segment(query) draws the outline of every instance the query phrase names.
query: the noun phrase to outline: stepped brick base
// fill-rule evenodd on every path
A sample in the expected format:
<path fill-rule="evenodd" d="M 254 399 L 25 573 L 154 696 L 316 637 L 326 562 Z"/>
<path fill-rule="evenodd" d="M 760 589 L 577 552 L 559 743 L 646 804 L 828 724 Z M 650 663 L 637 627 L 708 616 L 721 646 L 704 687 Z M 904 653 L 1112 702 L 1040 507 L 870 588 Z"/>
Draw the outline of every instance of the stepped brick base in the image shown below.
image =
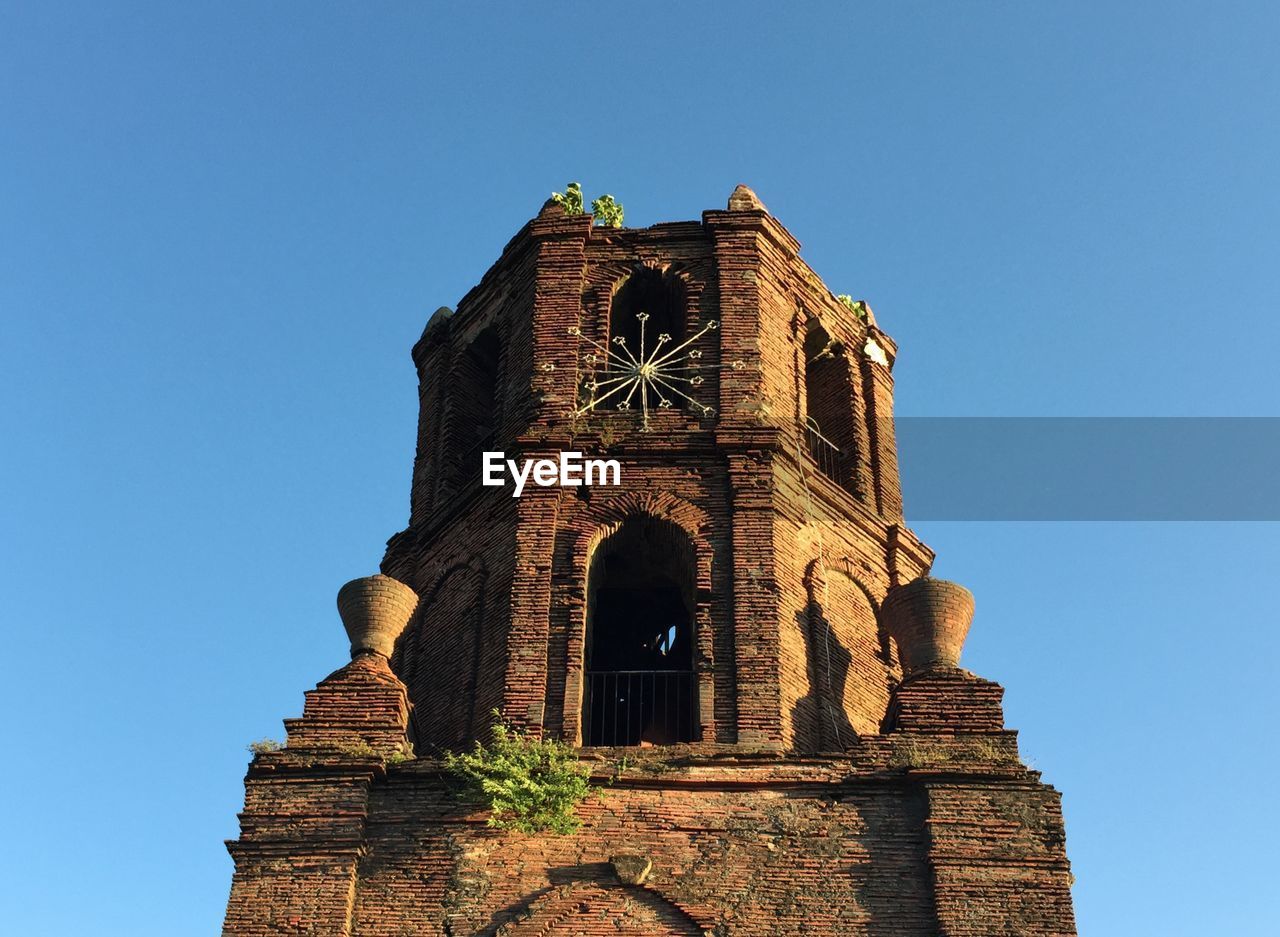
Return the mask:
<path fill-rule="evenodd" d="M 368 711 L 363 700 L 386 703 L 398 693 L 375 662 L 345 668 L 308 695 L 307 714 L 290 724 L 290 748 L 258 755 L 250 769 L 241 839 L 230 845 L 236 871 L 224 936 L 309 935 L 316 937 L 385 937 L 434 934 L 841 935 L 984 937 L 1007 934 L 1065 937 L 1075 934 L 1059 795 L 1018 761 L 1015 733 L 1004 730 L 997 685 L 957 670 L 924 674 L 898 688 L 893 732 L 863 738 L 845 753 L 801 757 L 707 745 L 587 752 L 596 785 L 578 811 L 584 825 L 575 835 L 531 835 L 490 829 L 483 814 L 461 804 L 437 759 L 385 760 L 369 745 L 319 741 L 318 726 L 348 732 L 343 712 Z M 642 885 L 624 884 L 611 859 L 621 853 L 653 863 Z"/>

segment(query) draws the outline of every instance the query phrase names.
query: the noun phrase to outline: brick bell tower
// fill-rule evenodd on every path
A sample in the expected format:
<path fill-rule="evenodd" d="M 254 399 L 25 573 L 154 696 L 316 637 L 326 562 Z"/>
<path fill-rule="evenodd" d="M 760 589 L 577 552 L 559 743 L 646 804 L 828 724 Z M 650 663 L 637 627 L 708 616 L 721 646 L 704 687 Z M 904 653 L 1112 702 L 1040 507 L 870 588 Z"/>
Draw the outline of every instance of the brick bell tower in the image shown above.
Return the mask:
<path fill-rule="evenodd" d="M 799 244 L 746 187 L 739 185 L 724 211 L 644 229 L 606 229 L 549 201 L 456 308 L 436 311 L 415 348 L 420 408 L 409 527 L 390 539 L 380 575 L 348 583 L 338 596 L 354 659 L 307 693 L 303 717 L 286 721 L 287 747 L 258 753 L 250 767 L 224 935 L 793 935 L 1075 935 L 1059 794 L 1019 761 L 1015 732 L 1004 728 L 1000 687 L 957 666 L 974 601 L 962 587 L 927 577 L 933 554 L 904 526 L 892 419 L 894 346 L 865 304 L 835 297 L 798 255 Z M 580 747 L 601 790 L 578 807 L 583 827 L 571 836 L 496 831 L 452 793 L 439 756 L 484 738 L 494 708 L 508 721 Z M 482 485 L 482 452 L 501 452 L 515 463 L 574 452 L 619 463 L 618 484 L 561 485 L 533 476 L 524 487 Z"/>

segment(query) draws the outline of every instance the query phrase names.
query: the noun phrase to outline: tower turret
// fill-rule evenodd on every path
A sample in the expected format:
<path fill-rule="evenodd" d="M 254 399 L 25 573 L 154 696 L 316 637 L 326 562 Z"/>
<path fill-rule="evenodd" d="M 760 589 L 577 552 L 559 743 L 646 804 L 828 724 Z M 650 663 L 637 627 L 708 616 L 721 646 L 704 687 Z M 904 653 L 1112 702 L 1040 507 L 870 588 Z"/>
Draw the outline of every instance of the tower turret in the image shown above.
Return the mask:
<path fill-rule="evenodd" d="M 391 541 L 382 569 L 413 587 L 423 600 L 392 661 L 415 706 L 415 737 L 421 751 L 472 740 L 492 710 L 576 744 L 727 743 L 802 752 L 838 748 L 879 727 L 900 669 L 874 610 L 892 584 L 925 573 L 932 555 L 903 526 L 892 422 L 892 341 L 876 327 L 865 304 L 838 299 L 799 256 L 799 245 L 748 188 L 738 187 L 724 211 L 707 211 L 700 222 L 661 224 L 645 229 L 604 229 L 552 202 L 507 245 L 501 258 L 456 308 L 434 314 L 415 350 L 421 408 L 410 527 Z M 527 485 L 515 500 L 509 489 L 481 485 L 483 452 L 502 452 L 504 459 L 558 459 L 564 450 L 615 459 L 621 483 L 608 487 Z"/>

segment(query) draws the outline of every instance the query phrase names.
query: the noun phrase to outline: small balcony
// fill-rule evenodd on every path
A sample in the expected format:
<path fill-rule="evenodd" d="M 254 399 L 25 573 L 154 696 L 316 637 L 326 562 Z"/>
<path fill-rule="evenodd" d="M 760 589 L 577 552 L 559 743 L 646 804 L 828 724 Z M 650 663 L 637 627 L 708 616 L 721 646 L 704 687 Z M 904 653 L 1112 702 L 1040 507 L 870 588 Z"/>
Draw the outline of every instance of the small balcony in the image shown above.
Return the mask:
<path fill-rule="evenodd" d="M 589 746 L 656 746 L 695 741 L 695 674 L 690 671 L 623 670 L 619 671 L 587 671 L 586 676 L 584 709 L 583 744 Z"/>

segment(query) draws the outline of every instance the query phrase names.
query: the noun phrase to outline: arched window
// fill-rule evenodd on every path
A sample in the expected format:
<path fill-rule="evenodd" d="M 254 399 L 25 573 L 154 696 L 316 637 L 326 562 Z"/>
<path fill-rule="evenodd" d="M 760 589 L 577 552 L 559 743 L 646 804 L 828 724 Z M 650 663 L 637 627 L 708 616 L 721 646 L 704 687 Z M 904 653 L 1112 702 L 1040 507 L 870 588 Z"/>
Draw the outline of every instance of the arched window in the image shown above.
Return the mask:
<path fill-rule="evenodd" d="M 451 400 L 445 459 L 453 462 L 452 486 L 455 491 L 465 491 L 481 483 L 481 454 L 495 444 L 501 404 L 499 377 L 501 343 L 495 328 L 489 327 L 480 333 L 455 360 L 448 392 Z"/>
<path fill-rule="evenodd" d="M 410 739 L 420 752 L 465 746 L 478 727 L 487 724 L 486 693 L 490 693 L 491 681 L 484 681 L 483 658 L 488 647 L 483 635 L 486 577 L 483 564 L 474 561 L 450 567 L 423 595 L 416 612 L 392 659 L 392 668 L 406 685 L 412 705 Z"/>
<path fill-rule="evenodd" d="M 854 376 L 843 346 L 834 340 L 821 325 L 813 321 L 806 335 L 803 347 L 805 384 L 806 432 L 809 449 L 820 471 L 849 491 L 853 492 L 856 442 L 854 416 Z"/>
<path fill-rule="evenodd" d="M 598 545 L 589 566 L 586 635 L 586 680 L 583 704 L 583 742 L 593 746 L 660 745 L 691 741 L 695 738 L 696 691 L 693 670 L 695 579 L 696 560 L 693 542 L 678 525 L 644 514 L 629 519 Z"/>
<path fill-rule="evenodd" d="M 619 337 L 625 338 L 625 347 L 635 355 L 640 353 L 642 325 L 637 315 L 645 312 L 648 317 L 643 324 L 645 349 L 650 352 L 654 349 L 660 335 L 665 333 L 671 337 L 667 347 L 673 347 L 684 339 L 686 331 L 687 305 L 687 292 L 683 282 L 679 277 L 648 268 L 641 268 L 632 274 L 618 290 L 611 304 L 609 327 L 610 342 Z"/>

